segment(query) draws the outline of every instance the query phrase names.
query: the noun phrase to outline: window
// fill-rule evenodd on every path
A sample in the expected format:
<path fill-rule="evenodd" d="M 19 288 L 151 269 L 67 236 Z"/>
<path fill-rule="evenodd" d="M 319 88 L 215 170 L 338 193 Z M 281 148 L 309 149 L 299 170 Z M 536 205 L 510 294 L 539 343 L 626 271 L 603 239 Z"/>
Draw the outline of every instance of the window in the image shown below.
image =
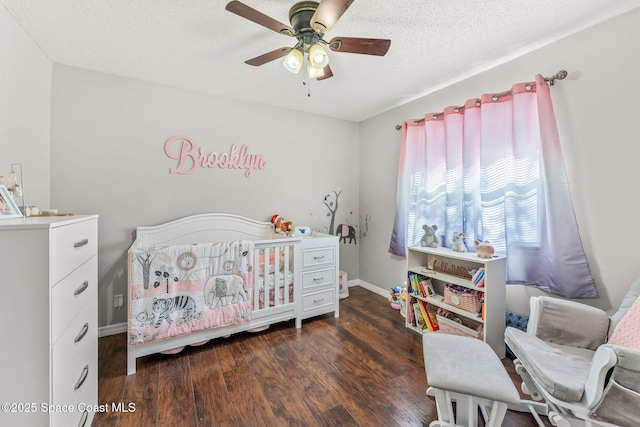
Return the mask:
<path fill-rule="evenodd" d="M 441 245 L 451 247 L 452 232 L 463 232 L 469 250 L 474 251 L 474 240 L 489 240 L 498 253 L 507 254 L 507 277 L 509 282 L 531 285 L 567 298 L 590 298 L 598 296 L 581 243 L 571 201 L 549 89 L 543 78 L 539 75 L 536 84 L 526 83 L 514 85 L 511 91 L 497 95 L 487 95 L 467 101 L 464 107 L 449 107 L 442 113 L 426 115 L 424 120 L 405 122 L 403 126 L 398 188 L 398 204 L 390 249 L 390 253 L 405 256 L 405 246 L 419 246 L 424 224 L 437 226 Z"/>

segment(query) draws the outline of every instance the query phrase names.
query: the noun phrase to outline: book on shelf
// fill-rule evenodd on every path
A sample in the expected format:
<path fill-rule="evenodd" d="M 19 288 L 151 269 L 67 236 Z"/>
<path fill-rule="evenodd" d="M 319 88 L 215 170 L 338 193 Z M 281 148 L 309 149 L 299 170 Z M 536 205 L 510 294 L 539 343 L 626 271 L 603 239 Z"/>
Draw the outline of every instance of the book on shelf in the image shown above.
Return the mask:
<path fill-rule="evenodd" d="M 420 275 L 413 273 L 409 273 L 409 279 L 411 291 L 412 294 L 417 295 L 420 293 L 419 281 L 418 276 Z"/>
<path fill-rule="evenodd" d="M 412 326 L 416 326 L 415 320 L 415 316 L 413 311 L 413 307 L 411 303 L 411 299 L 407 297 L 406 304 L 406 320 L 407 324 Z"/>
<path fill-rule="evenodd" d="M 428 325 L 426 322 L 426 320 L 421 312 L 421 308 L 419 303 L 413 303 L 413 311 L 415 315 L 416 322 L 416 326 L 421 330 L 423 330 L 428 329 Z"/>
<path fill-rule="evenodd" d="M 414 295 L 418 295 L 425 298 L 429 296 L 433 291 L 433 287 L 432 283 L 430 279 L 422 275 L 415 273 L 409 273 L 409 277 L 410 287 Z"/>
<path fill-rule="evenodd" d="M 476 317 L 480 317 L 483 321 L 484 319 L 484 297 L 480 298 L 476 312 Z"/>
<path fill-rule="evenodd" d="M 425 320 L 428 329 L 433 332 L 438 331 L 439 327 L 436 316 L 436 310 L 434 306 L 422 300 L 418 300 L 417 303 L 420 309 L 420 311 Z"/>
<path fill-rule="evenodd" d="M 431 280 L 432 279 L 424 278 L 423 279 L 419 281 L 419 284 L 422 297 L 426 298 L 427 297 L 434 293 L 433 290 L 433 286 Z"/>

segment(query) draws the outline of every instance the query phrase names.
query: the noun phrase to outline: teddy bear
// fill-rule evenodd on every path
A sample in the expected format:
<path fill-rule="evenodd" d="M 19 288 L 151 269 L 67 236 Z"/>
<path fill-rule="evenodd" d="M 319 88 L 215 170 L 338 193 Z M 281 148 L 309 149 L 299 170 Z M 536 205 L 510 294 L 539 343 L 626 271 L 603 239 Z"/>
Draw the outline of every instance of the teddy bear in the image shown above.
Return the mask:
<path fill-rule="evenodd" d="M 274 226 L 274 233 L 288 236 L 292 230 L 293 226 L 291 221 L 284 221 L 280 215 L 277 214 L 272 216 L 271 222 Z"/>
<path fill-rule="evenodd" d="M 426 232 L 420 241 L 420 245 L 423 247 L 432 247 L 434 248 L 438 246 L 439 242 L 438 236 L 434 232 L 439 228 L 435 225 L 431 226 L 425 225 L 424 224 L 423 229 Z"/>
<path fill-rule="evenodd" d="M 458 252 L 467 252 L 467 249 L 465 243 L 464 245 L 464 240 L 466 239 L 463 233 L 454 232 L 452 236 L 452 250 Z"/>
<path fill-rule="evenodd" d="M 477 256 L 481 258 L 485 258 L 489 259 L 493 257 L 495 250 L 494 252 L 494 247 L 492 246 L 488 240 L 484 240 L 484 242 L 480 242 L 479 240 L 475 240 L 474 243 L 475 243 Z"/>

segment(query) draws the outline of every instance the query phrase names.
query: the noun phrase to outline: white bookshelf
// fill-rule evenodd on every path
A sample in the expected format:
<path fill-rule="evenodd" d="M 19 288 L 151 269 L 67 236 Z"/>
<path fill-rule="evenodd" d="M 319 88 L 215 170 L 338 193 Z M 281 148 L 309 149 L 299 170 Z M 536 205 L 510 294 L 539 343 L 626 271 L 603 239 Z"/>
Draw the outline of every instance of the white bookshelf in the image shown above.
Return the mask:
<path fill-rule="evenodd" d="M 408 247 L 407 252 L 407 274 L 414 273 L 430 279 L 437 297 L 424 297 L 420 294 L 416 295 L 411 292 L 411 285 L 408 283 L 407 302 L 407 312 L 412 309 L 413 303 L 416 299 L 422 300 L 436 307 L 440 307 L 454 314 L 462 323 L 472 327 L 479 324 L 483 326 L 482 339 L 489 344 L 499 357 L 503 359 L 505 352 L 504 336 L 506 301 L 505 291 L 506 281 L 506 257 L 498 256 L 488 259 L 478 257 L 476 253 L 468 252 L 460 253 L 447 248 Z M 453 304 L 449 304 L 444 301 L 444 290 L 447 283 L 460 286 L 480 293 L 484 298 L 484 318 L 478 313 L 465 310 Z M 468 271 L 484 268 L 484 287 L 478 287 L 474 285 Z M 406 327 L 420 333 L 430 332 L 419 328 L 410 323 L 410 316 L 407 316 Z"/>

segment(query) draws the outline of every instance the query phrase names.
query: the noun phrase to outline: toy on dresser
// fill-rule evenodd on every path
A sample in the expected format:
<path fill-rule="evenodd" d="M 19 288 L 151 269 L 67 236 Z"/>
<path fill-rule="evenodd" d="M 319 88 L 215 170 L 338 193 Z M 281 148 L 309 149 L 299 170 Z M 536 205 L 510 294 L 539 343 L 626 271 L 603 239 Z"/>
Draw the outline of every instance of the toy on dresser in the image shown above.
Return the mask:
<path fill-rule="evenodd" d="M 454 232 L 452 236 L 452 250 L 458 252 L 467 252 L 467 250 L 466 246 L 464 242 L 466 238 L 465 237 L 463 233 Z"/>
<path fill-rule="evenodd" d="M 481 242 L 477 240 L 475 240 L 476 252 L 477 256 L 481 258 L 485 258 L 489 259 L 492 258 L 495 252 L 494 248 L 487 239 L 483 241 L 485 242 Z"/>
<path fill-rule="evenodd" d="M 274 226 L 274 232 L 281 235 L 288 236 L 292 233 L 293 225 L 291 221 L 284 221 L 280 215 L 276 214 L 272 216 L 270 221 Z"/>
<path fill-rule="evenodd" d="M 435 232 L 437 231 L 438 227 L 435 225 L 431 226 L 423 225 L 423 229 L 425 233 L 421 239 L 419 244 L 423 247 L 430 247 L 434 248 L 438 246 L 439 242 L 439 239 Z"/>

